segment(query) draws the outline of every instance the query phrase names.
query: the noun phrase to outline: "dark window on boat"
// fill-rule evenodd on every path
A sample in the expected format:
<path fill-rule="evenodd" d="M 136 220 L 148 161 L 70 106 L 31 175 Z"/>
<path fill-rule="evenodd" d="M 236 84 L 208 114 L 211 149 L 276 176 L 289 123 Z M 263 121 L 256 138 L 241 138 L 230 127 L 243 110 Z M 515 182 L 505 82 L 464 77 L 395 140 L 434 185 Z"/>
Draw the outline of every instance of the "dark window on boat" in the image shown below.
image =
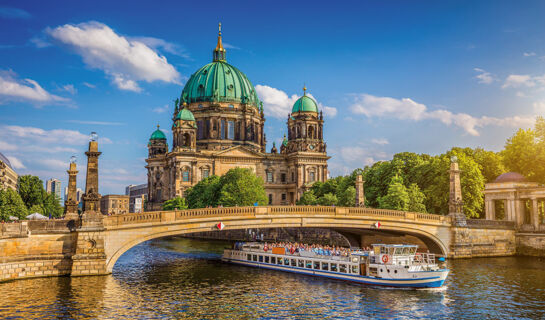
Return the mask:
<path fill-rule="evenodd" d="M 322 262 L 322 270 L 328 271 L 329 269 L 329 264 L 324 262 Z"/>
<path fill-rule="evenodd" d="M 333 263 L 331 263 L 331 271 L 332 271 L 336 272 L 337 270 L 337 264 Z"/>
<path fill-rule="evenodd" d="M 345 273 L 347 272 L 347 269 L 345 264 L 340 264 L 339 267 L 340 272 Z"/>
<path fill-rule="evenodd" d="M 296 260 L 295 259 L 291 259 L 291 266 L 295 267 L 296 265 Z"/>
<path fill-rule="evenodd" d="M 263 262 L 263 256 L 260 255 L 259 258 L 259 262 Z"/>
<path fill-rule="evenodd" d="M 380 272 L 383 272 L 383 269 L 380 269 Z"/>
<path fill-rule="evenodd" d="M 354 274 L 358 274 L 358 266 L 354 265 L 352 267 L 352 273 Z"/>
<path fill-rule="evenodd" d="M 277 264 L 282 265 L 282 261 L 283 259 L 279 257 L 277 259 Z"/>
<path fill-rule="evenodd" d="M 304 268 L 304 260 L 302 260 L 298 259 L 298 267 L 303 268 Z"/>
<path fill-rule="evenodd" d="M 271 257 L 271 264 L 275 264 L 276 262 L 276 257 Z"/>
<path fill-rule="evenodd" d="M 257 261 L 257 255 L 253 255 L 253 261 Z"/>
<path fill-rule="evenodd" d="M 320 262 L 316 261 L 314 263 L 314 269 L 320 269 Z"/>
<path fill-rule="evenodd" d="M 312 262 L 310 261 L 306 261 L 306 268 L 312 268 Z"/>
<path fill-rule="evenodd" d="M 265 256 L 265 263 L 269 263 L 269 256 Z"/>
<path fill-rule="evenodd" d="M 394 273 L 397 273 L 397 270 L 394 270 Z"/>
<path fill-rule="evenodd" d="M 251 254 L 248 254 L 247 256 L 247 260 L 250 261 L 251 261 Z"/>
<path fill-rule="evenodd" d="M 289 260 L 290 259 L 286 258 L 284 260 L 284 265 L 290 266 L 289 265 Z"/>

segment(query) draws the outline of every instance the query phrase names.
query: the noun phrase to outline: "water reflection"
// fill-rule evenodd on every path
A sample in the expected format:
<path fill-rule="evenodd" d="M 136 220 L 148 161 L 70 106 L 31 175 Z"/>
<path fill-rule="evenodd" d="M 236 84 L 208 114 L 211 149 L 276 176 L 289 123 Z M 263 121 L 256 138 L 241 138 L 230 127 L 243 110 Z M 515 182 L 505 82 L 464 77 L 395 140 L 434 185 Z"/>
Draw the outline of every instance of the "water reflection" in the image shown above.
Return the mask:
<path fill-rule="evenodd" d="M 446 287 L 440 290 L 408 290 L 373 288 L 336 281 L 292 274 L 224 264 L 217 260 L 227 244 L 223 242 L 199 241 L 179 238 L 149 241 L 132 249 L 120 258 L 111 276 L 71 278 L 48 278 L 16 281 L 0 284 L 0 318 L 24 319 L 41 318 L 113 319 L 189 319 L 298 318 L 302 319 L 327 318 L 388 318 L 541 318 L 545 317 L 545 273 L 542 260 L 531 258 L 498 258 L 448 261 L 452 272 Z"/>

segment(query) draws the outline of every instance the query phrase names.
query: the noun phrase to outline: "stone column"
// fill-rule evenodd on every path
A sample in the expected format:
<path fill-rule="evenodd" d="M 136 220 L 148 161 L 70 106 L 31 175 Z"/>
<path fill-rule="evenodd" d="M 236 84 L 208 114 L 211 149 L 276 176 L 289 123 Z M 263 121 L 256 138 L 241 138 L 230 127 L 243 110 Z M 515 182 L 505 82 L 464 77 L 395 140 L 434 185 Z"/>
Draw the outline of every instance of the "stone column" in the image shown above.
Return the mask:
<path fill-rule="evenodd" d="M 523 200 L 518 199 L 514 201 L 515 205 L 515 211 L 516 215 L 515 217 L 516 225 L 519 226 L 523 225 L 524 224 L 525 212 L 525 201 Z"/>
<path fill-rule="evenodd" d="M 451 160 L 451 164 L 449 172 L 450 174 L 450 181 L 449 204 L 449 213 L 463 213 L 463 203 L 461 187 L 460 176 L 460 172 L 457 159 L 454 155 Z"/>
<path fill-rule="evenodd" d="M 76 182 L 78 170 L 77 172 L 76 167 L 75 156 L 71 160 L 69 169 L 67 172 L 69 176 L 68 184 L 68 188 L 67 199 L 65 199 L 64 219 L 69 220 L 75 220 L 79 219 L 78 211 L 77 192 L 77 186 Z"/>
<path fill-rule="evenodd" d="M 534 227 L 534 230 L 537 231 L 539 230 L 539 204 L 538 199 L 534 198 L 533 200 L 532 198 L 532 208 L 531 217 L 532 223 Z"/>
<path fill-rule="evenodd" d="M 87 164 L 86 187 L 85 193 L 82 197 L 83 201 L 82 228 L 103 228 L 103 219 L 99 205 L 101 196 L 98 192 L 98 157 L 102 154 L 98 150 L 98 145 L 96 133 L 92 133 L 91 140 L 89 143 L 89 148 L 86 154 L 88 159 Z"/>
<path fill-rule="evenodd" d="M 358 207 L 365 207 L 365 203 L 364 186 L 364 181 L 362 176 L 361 174 L 357 176 L 355 185 L 356 193 L 355 206 Z"/>
<path fill-rule="evenodd" d="M 492 199 L 488 199 L 486 200 L 485 201 L 485 218 L 488 220 L 495 220 L 495 201 Z"/>

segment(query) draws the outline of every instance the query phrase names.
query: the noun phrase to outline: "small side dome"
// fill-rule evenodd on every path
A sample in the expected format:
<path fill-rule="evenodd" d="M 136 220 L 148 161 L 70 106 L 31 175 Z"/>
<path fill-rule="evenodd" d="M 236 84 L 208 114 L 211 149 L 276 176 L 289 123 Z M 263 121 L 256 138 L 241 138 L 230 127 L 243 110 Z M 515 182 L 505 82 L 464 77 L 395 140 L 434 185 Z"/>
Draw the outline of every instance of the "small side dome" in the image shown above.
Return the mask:
<path fill-rule="evenodd" d="M 183 110 L 180 110 L 176 117 L 176 120 L 193 121 L 195 121 L 194 115 L 193 114 L 189 109 L 185 108 L 181 109 Z"/>
<path fill-rule="evenodd" d="M 527 182 L 527 181 L 526 177 L 525 177 L 519 173 L 515 172 L 509 172 L 499 175 L 494 181 L 494 183 L 498 183 L 515 182 Z"/>
<path fill-rule="evenodd" d="M 292 113 L 299 112 L 314 112 L 318 113 L 318 108 L 316 103 L 313 99 L 308 96 L 306 96 L 306 87 L 303 88 L 304 92 L 304 95 L 295 102 L 292 109 Z"/>
<path fill-rule="evenodd" d="M 159 125 L 157 125 L 157 130 L 153 132 L 150 138 L 150 140 L 165 140 L 167 139 L 165 134 L 164 133 L 164 132 L 159 129 Z"/>

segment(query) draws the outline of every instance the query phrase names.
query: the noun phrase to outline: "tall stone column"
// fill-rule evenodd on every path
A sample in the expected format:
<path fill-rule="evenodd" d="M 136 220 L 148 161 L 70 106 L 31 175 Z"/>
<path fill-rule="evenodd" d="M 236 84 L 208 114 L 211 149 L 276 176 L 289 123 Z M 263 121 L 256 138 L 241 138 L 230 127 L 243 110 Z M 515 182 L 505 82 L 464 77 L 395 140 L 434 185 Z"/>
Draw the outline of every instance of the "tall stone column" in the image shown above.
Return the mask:
<path fill-rule="evenodd" d="M 486 196 L 485 198 L 485 218 L 488 220 L 495 220 L 495 201 L 492 199 L 486 199 Z"/>
<path fill-rule="evenodd" d="M 361 174 L 359 174 L 356 179 L 355 187 L 356 191 L 356 195 L 355 204 L 356 207 L 365 207 L 365 203 L 364 186 L 364 182 L 363 178 Z"/>
<path fill-rule="evenodd" d="M 460 172 L 459 167 L 456 156 L 451 157 L 451 163 L 449 172 L 450 176 L 449 204 L 449 214 L 452 218 L 453 223 L 458 226 L 466 226 L 466 221 L 465 216 L 463 212 L 463 203 L 461 186 L 460 177 Z"/>
<path fill-rule="evenodd" d="M 103 228 L 103 219 L 99 205 L 101 196 L 98 192 L 98 157 L 102 154 L 98 150 L 97 134 L 93 132 L 91 135 L 91 140 L 89 143 L 89 150 L 85 153 L 88 159 L 87 164 L 86 187 L 85 193 L 82 197 L 83 201 L 82 228 Z"/>
<path fill-rule="evenodd" d="M 70 166 L 67 172 L 69 176 L 68 185 L 68 190 L 67 197 L 65 200 L 64 219 L 69 220 L 75 220 L 79 219 L 78 211 L 77 192 L 77 184 L 76 182 L 77 178 L 77 174 L 75 157 L 71 157 Z"/>

